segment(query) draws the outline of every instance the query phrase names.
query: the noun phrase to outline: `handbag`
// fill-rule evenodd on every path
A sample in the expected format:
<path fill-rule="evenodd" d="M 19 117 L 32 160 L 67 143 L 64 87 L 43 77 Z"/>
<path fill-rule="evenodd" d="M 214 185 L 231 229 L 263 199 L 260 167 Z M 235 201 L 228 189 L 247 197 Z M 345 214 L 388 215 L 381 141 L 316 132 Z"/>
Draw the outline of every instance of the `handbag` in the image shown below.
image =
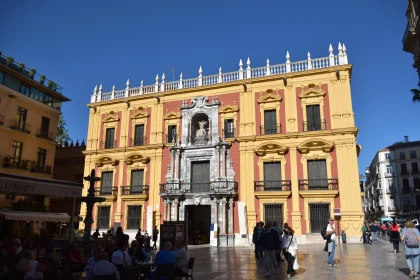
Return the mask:
<path fill-rule="evenodd" d="M 293 239 L 293 236 L 291 236 L 291 240 L 290 240 L 289 244 L 285 250 L 285 252 L 290 252 L 288 251 Z"/>
<path fill-rule="evenodd" d="M 295 258 L 293 265 L 293 270 L 296 270 L 294 271 L 299 270 L 300 267 L 298 263 L 297 258 Z"/>

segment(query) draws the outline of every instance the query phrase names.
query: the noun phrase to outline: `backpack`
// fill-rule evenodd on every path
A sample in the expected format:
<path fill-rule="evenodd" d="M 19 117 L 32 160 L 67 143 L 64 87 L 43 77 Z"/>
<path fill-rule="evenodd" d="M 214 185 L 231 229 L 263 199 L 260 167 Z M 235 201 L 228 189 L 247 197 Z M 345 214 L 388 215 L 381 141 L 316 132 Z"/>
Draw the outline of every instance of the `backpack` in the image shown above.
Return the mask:
<path fill-rule="evenodd" d="M 408 248 L 419 248 L 419 242 L 418 237 L 414 229 L 410 228 L 411 229 L 407 229 L 407 232 L 405 237 L 405 241 Z"/>
<path fill-rule="evenodd" d="M 330 240 L 331 236 L 332 235 L 327 235 L 326 232 L 327 234 L 327 229 L 328 225 L 326 226 L 323 228 L 322 227 L 321 234 L 322 238 L 325 240 Z"/>

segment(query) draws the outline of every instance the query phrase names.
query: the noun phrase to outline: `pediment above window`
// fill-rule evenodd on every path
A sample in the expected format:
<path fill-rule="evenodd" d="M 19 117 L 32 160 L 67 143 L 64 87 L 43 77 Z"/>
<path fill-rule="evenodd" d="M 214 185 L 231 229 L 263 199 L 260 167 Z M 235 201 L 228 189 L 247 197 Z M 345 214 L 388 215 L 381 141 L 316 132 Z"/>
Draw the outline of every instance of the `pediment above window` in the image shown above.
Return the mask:
<path fill-rule="evenodd" d="M 270 93 L 260 97 L 257 101 L 259 104 L 264 103 L 270 103 L 279 102 L 283 99 L 278 95 L 276 95 L 274 94 Z"/>
<path fill-rule="evenodd" d="M 120 161 L 107 156 L 105 156 L 96 160 L 95 164 L 97 167 L 101 167 L 105 165 L 109 165 L 114 166 L 118 165 L 119 162 Z"/>
<path fill-rule="evenodd" d="M 322 90 L 320 86 L 316 86 L 315 84 L 309 84 L 308 87 L 299 94 L 299 98 L 310 98 L 321 97 L 325 96 L 326 92 L 323 90 Z"/>
<path fill-rule="evenodd" d="M 226 105 L 220 108 L 219 110 L 219 114 L 224 114 L 238 112 L 239 110 L 238 106 L 237 106 L 235 101 L 235 105 Z"/>
<path fill-rule="evenodd" d="M 286 147 L 274 142 L 270 142 L 268 143 L 264 143 L 259 146 L 255 149 L 255 153 L 259 156 L 264 156 L 267 154 L 271 153 L 275 153 L 281 155 L 283 155 L 287 153 L 288 149 L 288 147 Z"/>
<path fill-rule="evenodd" d="M 134 111 L 131 117 L 133 119 L 148 118 L 149 116 L 148 112 L 146 111 L 141 111 L 137 110 L 135 111 Z"/>
<path fill-rule="evenodd" d="M 177 112 L 168 112 L 164 115 L 163 119 L 166 120 L 180 119 L 181 117 L 181 113 Z"/>
<path fill-rule="evenodd" d="M 103 119 L 103 123 L 118 122 L 120 120 L 117 112 L 112 111 L 110 112 L 106 114 L 105 113 L 105 118 Z"/>
<path fill-rule="evenodd" d="M 146 164 L 150 161 L 150 157 L 147 157 L 139 153 L 133 153 L 135 154 L 131 154 L 126 157 L 125 160 L 124 160 L 127 165 L 132 165 L 132 164 L 140 162 L 141 163 Z"/>
<path fill-rule="evenodd" d="M 313 139 L 306 141 L 301 144 L 297 147 L 300 152 L 300 153 L 305 154 L 310 152 L 311 151 L 318 151 L 320 150 L 326 153 L 327 153 L 331 152 L 334 146 L 333 144 L 325 140 L 319 139 Z"/>

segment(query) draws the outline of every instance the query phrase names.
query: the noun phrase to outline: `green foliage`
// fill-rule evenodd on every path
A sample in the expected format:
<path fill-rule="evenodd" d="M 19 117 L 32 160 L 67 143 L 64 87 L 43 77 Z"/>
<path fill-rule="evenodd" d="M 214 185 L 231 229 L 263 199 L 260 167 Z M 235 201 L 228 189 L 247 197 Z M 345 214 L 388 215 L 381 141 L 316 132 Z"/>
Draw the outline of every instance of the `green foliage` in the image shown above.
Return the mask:
<path fill-rule="evenodd" d="M 8 65 L 13 64 L 14 60 L 14 58 L 10 56 L 8 56 L 7 59 L 7 63 Z"/>
<path fill-rule="evenodd" d="M 71 139 L 69 136 L 68 131 L 66 128 L 66 122 L 64 119 L 63 115 L 60 115 L 58 123 L 57 135 L 56 139 L 56 143 L 61 146 L 63 146 L 67 143 L 71 141 Z"/>
<path fill-rule="evenodd" d="M 24 69 L 25 68 L 25 64 L 24 63 L 20 63 L 19 66 L 20 69 Z"/>
<path fill-rule="evenodd" d="M 40 76 L 40 82 L 43 83 L 45 81 L 46 77 L 44 74 Z"/>
<path fill-rule="evenodd" d="M 413 103 L 420 102 L 420 90 L 418 89 L 411 89 L 412 95 L 413 93 L 412 100 Z M 420 83 L 418 85 L 420 88 Z"/>
<path fill-rule="evenodd" d="M 45 198 L 43 197 L 39 197 L 35 198 L 31 197 L 26 197 L 20 199 L 15 202 L 12 203 L 12 209 L 16 211 L 20 211 L 39 212 L 45 212 L 49 209 L 48 208 L 45 202 Z"/>

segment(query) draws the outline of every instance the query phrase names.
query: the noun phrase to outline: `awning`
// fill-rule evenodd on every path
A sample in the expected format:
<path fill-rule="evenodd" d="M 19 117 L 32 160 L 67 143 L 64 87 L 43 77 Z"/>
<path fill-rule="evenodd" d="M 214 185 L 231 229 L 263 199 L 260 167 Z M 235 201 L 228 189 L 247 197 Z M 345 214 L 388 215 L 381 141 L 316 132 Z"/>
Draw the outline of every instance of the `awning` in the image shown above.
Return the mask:
<path fill-rule="evenodd" d="M 49 197 L 81 197 L 82 193 L 83 185 L 78 183 L 56 180 L 31 177 L 11 174 L 5 173 L 0 172 L 0 193 L 12 193 L 20 195 L 43 195 Z"/>
<path fill-rule="evenodd" d="M 4 212 L 0 212 L 0 217 L 4 218 L 5 220 L 26 221 L 50 222 L 68 222 L 70 221 L 70 217 L 68 214 L 64 213 L 50 213 L 46 212 L 46 213 L 37 212 L 15 211 L 2 211 Z"/>

